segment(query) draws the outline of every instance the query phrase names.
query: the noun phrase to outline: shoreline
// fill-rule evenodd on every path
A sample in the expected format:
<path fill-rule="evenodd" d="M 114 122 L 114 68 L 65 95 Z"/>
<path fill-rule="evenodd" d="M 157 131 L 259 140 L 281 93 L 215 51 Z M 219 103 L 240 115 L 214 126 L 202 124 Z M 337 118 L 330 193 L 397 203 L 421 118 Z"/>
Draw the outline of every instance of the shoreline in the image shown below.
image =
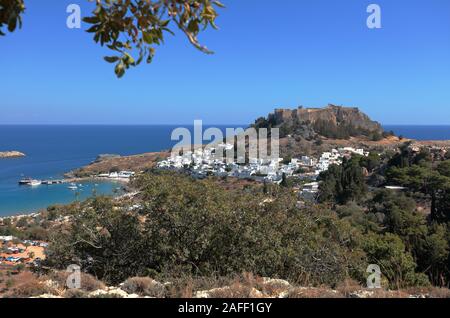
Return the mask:
<path fill-rule="evenodd" d="M 65 177 L 63 180 L 64 183 L 73 183 L 80 182 L 99 181 L 112 181 L 120 183 L 127 184 L 131 181 L 130 180 L 126 178 L 113 178 L 103 177 L 93 176 L 91 177 Z"/>
<path fill-rule="evenodd" d="M 78 183 L 100 181 L 105 182 L 118 183 L 122 185 L 127 185 L 131 181 L 128 179 L 120 178 L 114 179 L 102 177 L 76 177 L 66 178 L 62 179 L 64 184 L 71 183 Z M 0 221 L 7 219 L 18 219 L 28 217 L 35 217 L 39 215 L 41 210 L 44 210 L 48 208 L 48 207 L 38 209 L 28 212 L 17 212 L 17 214 L 14 214 L 7 212 L 8 214 L 4 215 L 0 215 Z M 112 193 L 108 195 L 115 199 L 119 199 L 124 198 L 131 195 L 135 195 L 136 191 L 130 191 L 124 188 L 124 193 L 116 196 Z M 76 201 L 71 201 L 73 202 L 62 204 L 63 205 L 67 205 Z M 51 185 L 48 186 L 51 187 Z"/>

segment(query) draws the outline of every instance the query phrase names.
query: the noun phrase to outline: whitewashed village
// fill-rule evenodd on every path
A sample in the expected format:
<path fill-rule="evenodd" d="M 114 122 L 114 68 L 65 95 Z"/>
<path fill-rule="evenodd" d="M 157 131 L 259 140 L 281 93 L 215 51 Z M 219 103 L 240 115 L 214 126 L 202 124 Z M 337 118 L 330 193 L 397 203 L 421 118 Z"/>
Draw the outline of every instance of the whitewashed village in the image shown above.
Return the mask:
<path fill-rule="evenodd" d="M 216 147 L 200 148 L 194 151 L 189 151 L 179 155 L 173 155 L 157 164 L 157 168 L 161 170 L 168 170 L 186 173 L 197 179 L 202 179 L 209 176 L 224 177 L 231 177 L 269 183 L 280 184 L 284 178 L 297 178 L 304 182 L 302 188 L 299 192 L 301 198 L 305 200 L 314 201 L 319 190 L 318 176 L 323 172 L 328 170 L 331 165 L 341 165 L 344 157 L 349 158 L 353 155 L 368 156 L 370 153 L 362 149 L 356 149 L 352 147 L 348 147 L 333 149 L 329 152 L 323 152 L 319 158 L 315 158 L 311 156 L 302 156 L 299 158 L 293 158 L 287 161 L 283 158 L 273 159 L 264 159 L 250 158 L 247 163 L 241 164 L 234 162 L 229 162 L 221 156 L 215 154 L 223 154 L 224 151 L 232 149 L 234 145 L 222 143 Z"/>

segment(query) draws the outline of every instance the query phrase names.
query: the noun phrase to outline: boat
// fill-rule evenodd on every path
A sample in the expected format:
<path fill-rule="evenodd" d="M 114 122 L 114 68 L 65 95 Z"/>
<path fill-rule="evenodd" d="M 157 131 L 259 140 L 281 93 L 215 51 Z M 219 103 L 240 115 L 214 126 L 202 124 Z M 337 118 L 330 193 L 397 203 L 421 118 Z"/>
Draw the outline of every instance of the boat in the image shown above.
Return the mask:
<path fill-rule="evenodd" d="M 31 183 L 28 185 L 33 186 L 37 186 L 42 184 L 42 181 L 38 180 L 31 180 Z"/>
<path fill-rule="evenodd" d="M 76 190 L 79 188 L 76 186 L 72 185 L 68 187 L 68 189 L 72 190 Z"/>
<path fill-rule="evenodd" d="M 42 182 L 43 181 L 29 178 L 24 178 L 19 181 L 19 185 L 20 185 L 37 186 L 42 184 Z"/>
<path fill-rule="evenodd" d="M 29 185 L 31 183 L 32 179 L 30 178 L 24 178 L 20 180 L 19 183 L 21 185 Z"/>

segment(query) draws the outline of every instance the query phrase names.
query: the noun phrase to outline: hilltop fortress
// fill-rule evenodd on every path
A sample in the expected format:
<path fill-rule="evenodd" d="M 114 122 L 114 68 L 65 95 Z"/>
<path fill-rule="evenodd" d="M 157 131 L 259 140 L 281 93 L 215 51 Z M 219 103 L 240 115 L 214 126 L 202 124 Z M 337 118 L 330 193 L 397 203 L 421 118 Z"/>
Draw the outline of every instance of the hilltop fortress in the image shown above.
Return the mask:
<path fill-rule="evenodd" d="M 377 131 L 382 132 L 383 130 L 381 125 L 377 122 L 373 121 L 365 114 L 355 107 L 344 107 L 331 104 L 324 108 L 305 108 L 301 106 L 296 109 L 287 109 L 281 108 L 275 109 L 274 113 L 269 114 L 268 120 L 276 126 L 278 126 L 286 123 L 309 124 L 313 124 L 319 120 L 330 122 L 337 126 L 344 124 L 370 131 Z"/>

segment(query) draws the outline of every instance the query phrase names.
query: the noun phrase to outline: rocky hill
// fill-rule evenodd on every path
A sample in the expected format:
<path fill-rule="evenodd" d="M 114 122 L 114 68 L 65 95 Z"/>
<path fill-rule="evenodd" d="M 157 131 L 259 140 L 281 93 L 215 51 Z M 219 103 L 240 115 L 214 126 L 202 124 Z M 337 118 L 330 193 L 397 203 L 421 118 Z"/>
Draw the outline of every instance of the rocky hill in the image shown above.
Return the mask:
<path fill-rule="evenodd" d="M 380 123 L 371 120 L 369 116 L 364 113 L 357 108 L 351 107 L 346 107 L 329 104 L 328 106 L 321 108 L 304 108 L 303 106 L 293 109 L 278 108 L 266 117 L 262 117 L 256 120 L 252 126 L 256 128 L 280 128 L 280 149 L 282 156 L 316 155 L 336 147 L 349 146 L 371 150 L 385 149 L 392 147 L 397 147 L 407 140 L 396 138 L 392 132 L 389 133 L 384 131 Z"/>
<path fill-rule="evenodd" d="M 384 131 L 381 125 L 377 122 L 372 120 L 357 108 L 337 106 L 330 104 L 326 107 L 322 108 L 305 108 L 301 106 L 296 109 L 277 109 L 266 118 L 259 118 L 255 123 L 255 128 L 263 128 L 276 127 L 280 128 L 281 138 L 290 135 L 296 135 L 308 139 L 314 139 L 320 137 L 339 139 L 348 139 L 351 137 L 364 137 L 373 140 L 378 140 L 382 139 Z"/>

